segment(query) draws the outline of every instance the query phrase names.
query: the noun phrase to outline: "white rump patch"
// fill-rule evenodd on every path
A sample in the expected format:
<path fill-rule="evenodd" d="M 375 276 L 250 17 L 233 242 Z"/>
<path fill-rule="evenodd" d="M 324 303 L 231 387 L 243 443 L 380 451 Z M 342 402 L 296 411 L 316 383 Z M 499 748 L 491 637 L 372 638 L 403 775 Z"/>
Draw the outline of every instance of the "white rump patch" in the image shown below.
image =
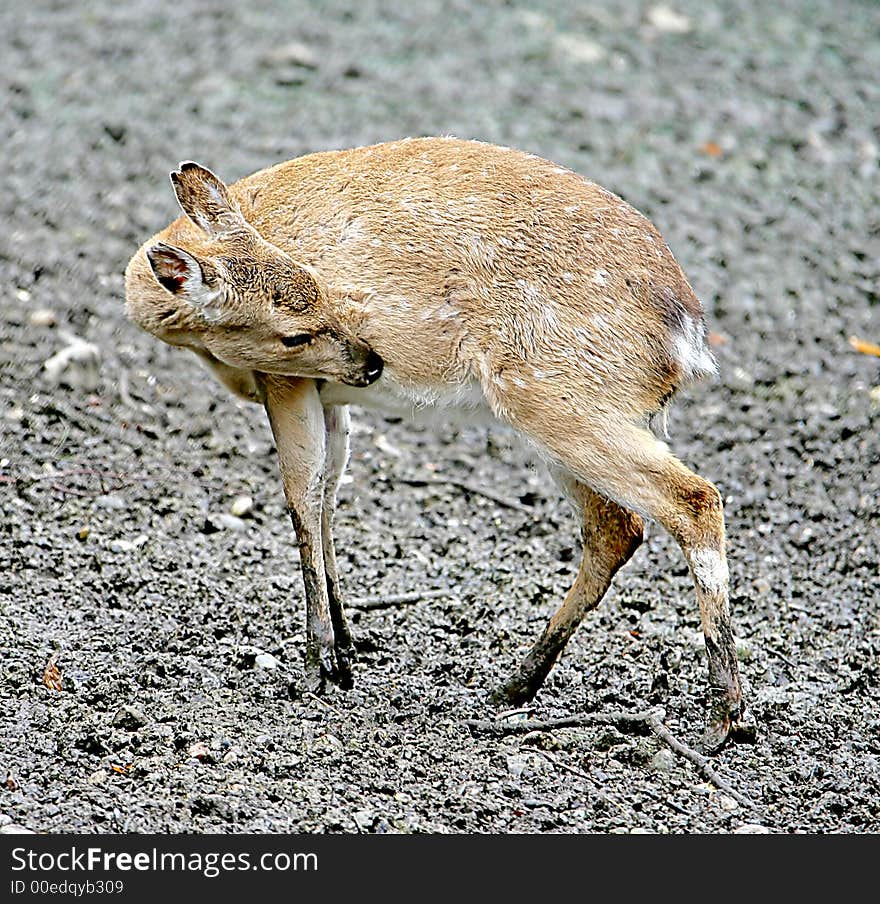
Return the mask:
<path fill-rule="evenodd" d="M 691 569 L 695 580 L 702 590 L 709 594 L 720 595 L 726 591 L 729 579 L 729 570 L 725 560 L 718 551 L 708 548 L 699 548 L 692 551 L 690 558 Z"/>
<path fill-rule="evenodd" d="M 681 331 L 676 331 L 672 337 L 672 353 L 685 375 L 692 378 L 697 378 L 716 374 L 718 369 L 716 361 L 706 346 L 703 324 L 690 316 L 683 316 L 681 320 Z"/>

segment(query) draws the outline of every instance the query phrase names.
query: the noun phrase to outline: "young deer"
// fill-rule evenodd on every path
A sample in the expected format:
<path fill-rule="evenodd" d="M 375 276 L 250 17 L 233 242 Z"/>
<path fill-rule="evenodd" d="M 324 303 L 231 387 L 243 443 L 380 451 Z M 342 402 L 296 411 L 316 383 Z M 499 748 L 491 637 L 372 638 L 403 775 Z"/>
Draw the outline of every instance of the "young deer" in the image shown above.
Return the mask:
<path fill-rule="evenodd" d="M 516 706 L 533 698 L 584 615 L 598 604 L 618 569 L 630 558 L 643 539 L 643 517 L 659 521 L 681 546 L 694 580 L 709 659 L 711 705 L 707 746 L 718 748 L 735 729 L 744 712 L 728 606 L 728 573 L 721 497 L 712 484 L 688 470 L 645 426 L 651 415 L 662 411 L 680 386 L 715 372 L 700 303 L 661 236 L 649 221 L 621 199 L 563 167 L 508 148 L 449 138 L 426 138 L 310 155 L 260 171 L 228 187 L 208 169 L 186 162 L 170 177 L 184 215 L 142 245 L 126 269 L 127 308 L 135 323 L 166 342 L 193 350 L 234 393 L 265 406 L 277 446 L 284 492 L 299 543 L 307 609 L 306 675 L 315 690 L 328 678 L 350 687 L 354 643 L 342 602 L 331 530 L 336 491 L 349 454 L 349 403 L 399 411 L 427 405 L 475 410 L 510 425 L 535 446 L 580 518 L 584 549 L 578 575 L 562 606 L 497 697 Z"/>

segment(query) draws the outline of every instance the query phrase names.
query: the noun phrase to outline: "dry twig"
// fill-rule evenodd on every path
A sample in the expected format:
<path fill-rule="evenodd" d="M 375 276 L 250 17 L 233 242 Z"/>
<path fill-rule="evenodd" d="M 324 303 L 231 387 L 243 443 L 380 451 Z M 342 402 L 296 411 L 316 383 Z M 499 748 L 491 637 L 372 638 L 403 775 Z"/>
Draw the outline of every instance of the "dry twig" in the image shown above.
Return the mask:
<path fill-rule="evenodd" d="M 434 486 L 445 486 L 459 489 L 469 494 L 480 496 L 500 506 L 534 517 L 535 513 L 533 509 L 516 500 L 501 496 L 492 491 L 471 483 L 451 478 L 440 477 L 430 478 L 419 477 L 421 478 L 400 478 L 399 482 L 415 487 Z"/>
<path fill-rule="evenodd" d="M 505 734 L 547 731 L 568 727 L 580 727 L 599 724 L 612 724 L 622 731 L 634 731 L 653 734 L 676 754 L 692 763 L 707 780 L 742 806 L 753 811 L 757 808 L 754 802 L 731 786 L 731 784 L 721 777 L 706 757 L 675 738 L 663 722 L 665 714 L 662 709 L 631 713 L 619 711 L 605 713 L 589 713 L 544 721 L 531 719 L 515 722 L 507 722 L 495 720 L 467 720 L 465 724 L 473 731 L 501 735 Z"/>
<path fill-rule="evenodd" d="M 432 590 L 422 590 L 399 594 L 392 594 L 377 596 L 353 598 L 348 601 L 347 605 L 354 608 L 367 610 L 389 608 L 400 605 L 405 605 L 425 600 L 445 598 L 457 595 L 455 590 L 449 589 L 436 589 Z"/>

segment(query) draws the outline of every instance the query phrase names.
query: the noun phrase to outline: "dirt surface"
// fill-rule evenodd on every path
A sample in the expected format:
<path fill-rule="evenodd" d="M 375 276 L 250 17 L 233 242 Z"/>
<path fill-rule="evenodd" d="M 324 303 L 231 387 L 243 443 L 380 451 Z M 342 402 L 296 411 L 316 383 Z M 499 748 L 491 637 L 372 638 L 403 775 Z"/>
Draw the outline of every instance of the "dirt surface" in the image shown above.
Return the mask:
<path fill-rule="evenodd" d="M 724 832 L 755 824 L 774 831 L 862 832 L 880 829 L 880 595 L 878 591 L 878 363 L 848 347 L 850 334 L 880 342 L 880 169 L 880 10 L 871 2 L 675 2 L 673 15 L 648 3 L 291 3 L 243 4 L 14 1 L 0 7 L 0 132 L 4 154 L 0 200 L 0 376 L 0 822 L 40 832 L 414 832 Z M 298 696 L 304 613 L 297 557 L 263 412 L 232 399 L 195 361 L 136 330 L 124 317 L 122 270 L 138 244 L 177 214 L 166 173 L 182 159 L 198 159 L 229 180 L 300 153 L 413 135 L 449 133 L 519 146 L 572 167 L 619 193 L 657 222 L 705 304 L 722 370 L 720 381 L 689 391 L 672 413 L 670 445 L 721 489 L 726 500 L 735 622 L 757 742 L 724 749 L 714 765 L 755 807 L 739 805 L 653 739 L 603 727 L 503 738 L 471 734 L 464 721 L 495 716 L 487 694 L 526 650 L 566 591 L 577 562 L 574 523 L 549 480 L 511 436 L 439 423 L 413 426 L 357 411 L 350 479 L 342 488 L 337 538 L 345 587 L 353 598 L 440 589 L 446 593 L 408 605 L 352 610 L 362 649 L 354 691 Z M 536 717 L 662 705 L 673 734 L 695 747 L 702 731 L 706 662 L 692 589 L 678 548 L 657 529 L 579 632 L 536 702 Z M 70 343 L 69 333 L 95 345 L 55 375 L 43 363 Z M 55 653 L 61 690 L 45 686 L 42 673 Z M 461 485 L 481 486 L 520 507 L 503 507 Z M 229 517 L 234 499 L 252 496 L 252 512 Z"/>

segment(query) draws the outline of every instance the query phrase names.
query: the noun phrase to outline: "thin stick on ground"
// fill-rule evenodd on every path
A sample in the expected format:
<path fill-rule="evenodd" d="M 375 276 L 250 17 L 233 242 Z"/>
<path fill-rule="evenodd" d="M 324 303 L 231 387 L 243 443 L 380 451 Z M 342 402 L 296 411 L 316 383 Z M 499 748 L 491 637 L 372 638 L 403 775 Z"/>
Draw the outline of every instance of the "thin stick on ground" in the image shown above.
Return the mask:
<path fill-rule="evenodd" d="M 538 748 L 534 748 L 535 752 L 546 758 L 563 770 L 580 777 L 590 782 L 595 786 L 597 782 L 589 774 L 565 763 L 548 751 Z M 668 799 L 647 789 L 641 790 L 651 799 L 681 814 L 690 817 L 694 816 L 691 812 Z M 623 807 L 611 798 L 599 791 L 601 798 L 623 812 Z"/>
<path fill-rule="evenodd" d="M 532 719 L 517 721 L 493 720 L 466 720 L 465 724 L 474 731 L 498 735 L 526 733 L 533 731 L 552 731 L 560 728 L 589 726 L 599 724 L 608 724 L 623 725 L 631 731 L 641 729 L 646 735 L 651 730 L 648 721 L 654 710 L 630 713 L 624 711 L 596 712 L 541 721 Z"/>
<path fill-rule="evenodd" d="M 354 598 L 348 601 L 348 606 L 359 609 L 368 610 L 387 608 L 415 603 L 420 601 L 453 597 L 459 595 L 455 589 L 435 589 L 429 590 L 414 591 L 406 593 Z"/>
<path fill-rule="evenodd" d="M 464 723 L 473 731 L 499 735 L 546 731 L 569 727 L 581 727 L 599 724 L 613 724 L 623 731 L 634 731 L 644 733 L 652 733 L 674 753 L 687 760 L 698 769 L 705 779 L 745 808 L 755 810 L 755 803 L 731 786 L 731 784 L 721 777 L 706 757 L 675 738 L 663 722 L 665 712 L 659 709 L 632 713 L 617 711 L 605 713 L 590 713 L 548 720 L 526 720 L 509 722 L 488 720 L 468 720 Z"/>
<path fill-rule="evenodd" d="M 756 806 L 750 799 L 733 788 L 729 783 L 722 779 L 706 757 L 676 739 L 662 721 L 661 717 L 655 713 L 649 719 L 650 730 L 675 753 L 693 763 L 703 776 L 714 785 L 744 807 L 754 810 Z"/>
<path fill-rule="evenodd" d="M 551 752 L 536 748 L 534 752 L 545 758 L 556 766 L 584 780 L 596 789 L 597 796 L 606 803 L 615 807 L 621 812 L 626 813 L 624 809 L 619 803 L 597 788 L 597 784 L 595 779 L 585 772 L 575 767 L 573 767 L 563 762 L 556 757 Z"/>
<path fill-rule="evenodd" d="M 399 482 L 408 485 L 417 487 L 430 486 L 444 486 L 456 488 L 472 495 L 480 496 L 502 507 L 516 511 L 534 518 L 535 510 L 516 500 L 502 496 L 490 490 L 468 482 L 451 478 L 433 477 L 431 478 L 399 478 Z"/>

